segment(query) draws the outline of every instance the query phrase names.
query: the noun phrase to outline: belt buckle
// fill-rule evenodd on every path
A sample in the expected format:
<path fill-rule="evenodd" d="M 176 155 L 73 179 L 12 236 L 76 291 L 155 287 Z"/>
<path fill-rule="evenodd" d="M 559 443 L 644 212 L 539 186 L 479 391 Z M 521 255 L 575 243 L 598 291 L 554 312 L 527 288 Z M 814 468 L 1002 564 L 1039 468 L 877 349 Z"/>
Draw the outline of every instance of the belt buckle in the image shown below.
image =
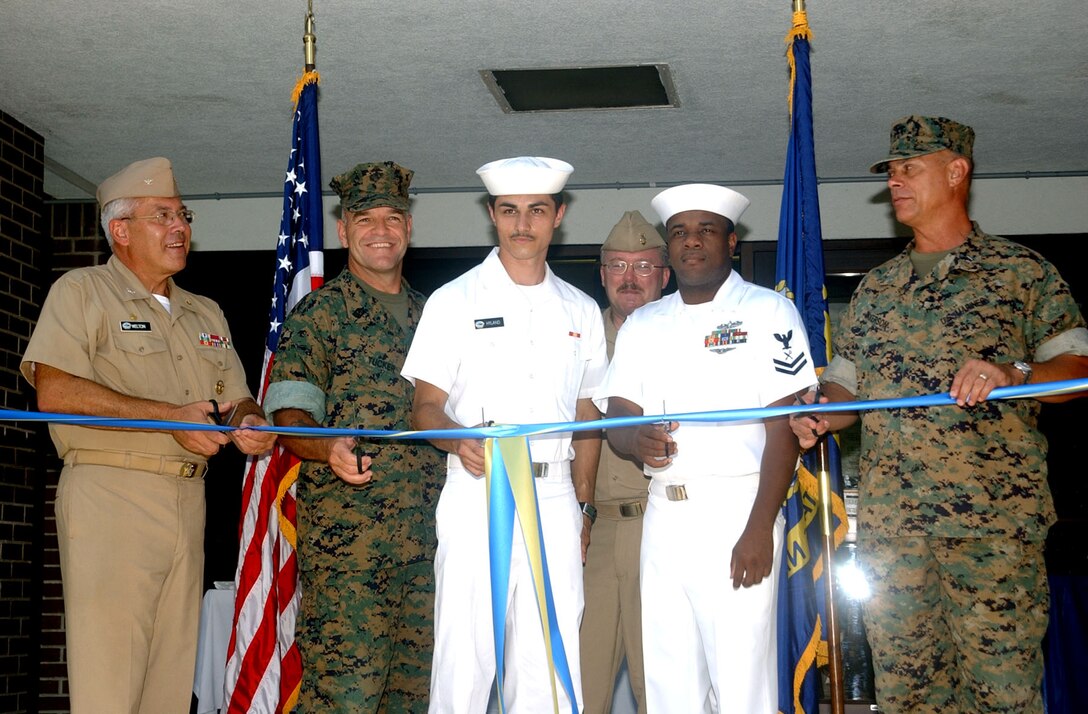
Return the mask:
<path fill-rule="evenodd" d="M 191 479 L 196 475 L 197 469 L 197 464 L 192 462 L 182 462 L 178 471 L 178 478 Z"/>
<path fill-rule="evenodd" d="M 666 486 L 666 495 L 669 501 L 683 501 L 688 499 L 685 485 L 680 484 Z"/>
<path fill-rule="evenodd" d="M 534 478 L 546 478 L 549 470 L 549 464 L 546 462 L 533 462 L 531 465 Z"/>
<path fill-rule="evenodd" d="M 625 518 L 630 518 L 642 515 L 643 509 L 641 502 L 636 501 L 620 504 L 620 515 Z"/>

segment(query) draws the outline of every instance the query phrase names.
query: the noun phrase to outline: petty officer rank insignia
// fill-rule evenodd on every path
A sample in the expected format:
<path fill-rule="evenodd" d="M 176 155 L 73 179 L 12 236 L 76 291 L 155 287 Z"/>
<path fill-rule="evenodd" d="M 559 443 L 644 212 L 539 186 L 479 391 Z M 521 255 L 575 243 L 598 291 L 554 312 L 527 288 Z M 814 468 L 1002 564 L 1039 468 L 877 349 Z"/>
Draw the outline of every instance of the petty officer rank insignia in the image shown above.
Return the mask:
<path fill-rule="evenodd" d="M 738 345 L 747 344 L 748 332 L 743 328 L 742 321 L 731 321 L 719 326 L 708 335 L 704 337 L 704 347 L 715 353 L 721 354 L 734 350 Z"/>
<path fill-rule="evenodd" d="M 478 330 L 505 326 L 503 317 L 492 317 L 490 318 L 482 318 L 474 320 L 474 327 Z"/>
<path fill-rule="evenodd" d="M 201 346 L 222 348 L 225 349 L 233 349 L 229 338 L 205 332 L 201 332 L 199 335 L 199 343 Z"/>
<path fill-rule="evenodd" d="M 120 329 L 124 332 L 151 332 L 152 330 L 151 323 L 147 321 L 140 321 L 124 320 L 120 322 Z"/>
<path fill-rule="evenodd" d="M 791 375 L 796 375 L 807 363 L 807 357 L 803 351 L 794 357 L 794 351 L 791 347 L 791 343 L 793 339 L 793 330 L 784 334 L 774 333 L 774 338 L 782 346 L 782 359 L 775 358 L 773 360 L 775 371 L 781 373 Z"/>

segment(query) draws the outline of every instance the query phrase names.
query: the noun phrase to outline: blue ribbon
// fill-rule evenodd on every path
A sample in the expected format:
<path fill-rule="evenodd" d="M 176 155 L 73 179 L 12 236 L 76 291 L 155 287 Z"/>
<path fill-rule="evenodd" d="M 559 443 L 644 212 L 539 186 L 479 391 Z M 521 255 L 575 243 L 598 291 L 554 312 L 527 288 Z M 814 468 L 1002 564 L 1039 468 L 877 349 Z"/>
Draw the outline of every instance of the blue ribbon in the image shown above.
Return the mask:
<path fill-rule="evenodd" d="M 503 690 L 504 677 L 506 611 L 509 588 L 513 528 L 516 509 L 509 478 L 501 450 L 489 444 L 489 468 L 484 470 L 487 478 L 489 546 L 492 604 L 492 613 L 497 675 L 496 679 L 500 711 L 505 711 L 505 702 Z"/>
<path fill-rule="evenodd" d="M 495 647 L 499 712 L 505 712 L 504 684 L 505 632 L 515 516 L 520 525 L 528 563 L 533 579 L 546 651 L 549 657 L 549 676 L 552 680 L 553 710 L 558 714 L 558 700 L 554 683 L 557 678 L 566 692 L 572 714 L 578 714 L 572 678 L 554 603 L 535 482 L 532 478 L 528 439 L 491 440 L 485 442 L 485 474 L 488 496 L 488 516 L 493 632 Z"/>
<path fill-rule="evenodd" d="M 868 411 L 885 409 L 924 408 L 956 405 L 954 400 L 947 392 L 906 398 L 684 413 L 620 417 L 578 422 L 563 422 L 432 430 L 398 431 L 346 428 L 261 426 L 247 428 L 289 436 L 332 437 L 340 436 L 395 439 L 454 439 L 467 438 L 484 439 L 596 430 L 658 423 L 664 420 L 683 422 L 724 422 L 758 420 L 793 414 Z M 138 420 L 0 409 L 0 422 L 23 421 L 144 430 L 235 431 L 238 427 L 201 423 L 161 420 Z M 1051 396 L 1088 391 L 1088 378 L 996 388 L 988 395 L 988 400 L 1005 400 Z"/>
<path fill-rule="evenodd" d="M 852 412 L 886 409 L 925 408 L 956 405 L 955 400 L 946 393 L 894 399 L 623 417 L 580 422 L 509 425 L 438 430 L 400 431 L 311 427 L 247 427 L 283 435 L 317 437 L 336 437 L 341 436 L 396 439 L 462 438 L 487 439 L 637 426 L 666 420 L 681 422 L 719 422 L 752 421 L 794 414 Z M 489 454 L 488 485 L 489 543 L 493 628 L 496 651 L 496 666 L 500 703 L 503 695 L 506 604 L 509 588 L 511 544 L 517 504 L 507 467 L 497 441 L 487 443 Z M 238 427 L 164 420 L 136 420 L 0 409 L 0 422 L 24 421 L 145 430 L 232 431 Z M 575 713 L 572 682 L 552 600 L 546 557 L 541 547 L 541 560 L 547 623 L 555 637 L 552 661 L 561 684 L 567 691 Z M 996 388 L 989 394 L 991 400 L 1033 398 L 1088 391 L 1088 379 Z M 535 485 L 530 478 L 532 501 L 535 508 Z M 542 544 L 543 534 L 538 532 Z"/>

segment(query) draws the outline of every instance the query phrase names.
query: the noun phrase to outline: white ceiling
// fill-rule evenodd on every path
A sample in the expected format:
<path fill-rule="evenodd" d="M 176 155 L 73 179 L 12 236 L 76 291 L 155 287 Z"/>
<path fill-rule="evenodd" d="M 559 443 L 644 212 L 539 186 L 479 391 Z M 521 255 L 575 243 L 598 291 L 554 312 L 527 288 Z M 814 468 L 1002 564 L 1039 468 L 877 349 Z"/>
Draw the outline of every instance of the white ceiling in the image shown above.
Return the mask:
<path fill-rule="evenodd" d="M 573 186 L 647 184 L 690 180 L 741 183 L 781 181 L 787 134 L 787 71 L 783 40 L 791 19 L 789 0 L 564 1 L 410 0 L 406 1 L 314 0 L 321 90 L 320 107 L 324 181 L 360 161 L 392 159 L 416 171 L 415 187 L 425 190 L 480 189 L 473 170 L 488 160 L 519 154 L 551 155 L 574 163 Z M 0 108 L 45 137 L 47 193 L 73 199 L 129 161 L 157 154 L 171 157 L 186 195 L 279 193 L 289 148 L 290 92 L 301 71 L 304 0 L 230 2 L 139 0 L 3 0 L 0 9 Z M 817 163 L 822 180 L 868 176 L 866 167 L 884 153 L 891 120 L 908 113 L 945 114 L 976 127 L 976 171 L 982 175 L 1030 172 L 1088 174 L 1088 14 L 1083 0 L 810 0 Z M 619 63 L 668 63 L 680 102 L 680 108 L 504 115 L 478 75 L 481 69 L 608 65 Z"/>

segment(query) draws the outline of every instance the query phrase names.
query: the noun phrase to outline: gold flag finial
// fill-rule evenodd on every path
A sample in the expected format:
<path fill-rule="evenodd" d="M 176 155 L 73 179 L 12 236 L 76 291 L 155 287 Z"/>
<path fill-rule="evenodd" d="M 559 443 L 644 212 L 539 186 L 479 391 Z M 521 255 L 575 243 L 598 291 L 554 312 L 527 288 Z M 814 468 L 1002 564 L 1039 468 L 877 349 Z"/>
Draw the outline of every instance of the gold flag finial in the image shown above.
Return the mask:
<path fill-rule="evenodd" d="M 316 36 L 314 33 L 314 17 L 312 9 L 312 0 L 308 1 L 308 11 L 305 20 L 305 30 L 303 38 L 305 61 L 305 71 L 310 72 L 314 70 L 316 66 Z"/>
<path fill-rule="evenodd" d="M 315 21 L 312 9 L 313 0 L 308 0 L 308 9 L 305 19 L 305 27 L 303 39 L 305 58 L 304 73 L 297 83 L 292 94 L 292 102 L 296 109 L 303 89 L 307 84 L 318 84 L 320 79 L 316 69 L 316 36 L 314 32 Z"/>

